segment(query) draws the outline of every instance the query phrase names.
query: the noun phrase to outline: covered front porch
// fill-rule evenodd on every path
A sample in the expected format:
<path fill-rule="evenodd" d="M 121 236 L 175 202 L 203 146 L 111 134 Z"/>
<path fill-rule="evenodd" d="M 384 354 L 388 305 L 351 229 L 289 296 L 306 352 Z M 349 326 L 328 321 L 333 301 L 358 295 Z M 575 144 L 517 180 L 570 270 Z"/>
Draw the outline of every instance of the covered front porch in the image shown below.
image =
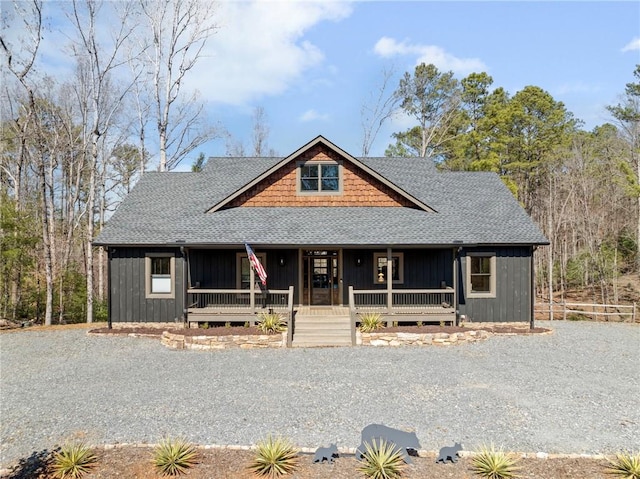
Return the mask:
<path fill-rule="evenodd" d="M 456 323 L 457 286 L 456 281 L 457 256 L 454 249 L 405 248 L 396 250 L 315 247 L 311 248 L 281 249 L 255 248 L 256 254 L 268 273 L 267 286 L 262 286 L 242 250 L 227 251 L 191 250 L 187 256 L 188 277 L 186 319 L 189 324 L 208 323 L 247 322 L 253 325 L 261 312 L 275 312 L 284 315 L 292 335 L 296 330 L 296 317 L 317 317 L 313 320 L 320 324 L 324 321 L 328 327 L 339 317 L 347 318 L 354 333 L 361 314 L 371 312 L 380 313 L 389 326 L 395 322 Z M 235 288 L 228 287 L 235 280 Z"/>

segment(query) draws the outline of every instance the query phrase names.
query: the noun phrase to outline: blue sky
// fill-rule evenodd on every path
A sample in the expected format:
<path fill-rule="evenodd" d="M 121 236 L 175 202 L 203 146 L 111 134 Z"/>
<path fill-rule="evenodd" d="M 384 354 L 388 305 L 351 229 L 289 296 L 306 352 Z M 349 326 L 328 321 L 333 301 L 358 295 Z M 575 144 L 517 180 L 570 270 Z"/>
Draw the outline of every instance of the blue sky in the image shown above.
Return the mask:
<path fill-rule="evenodd" d="M 281 155 L 287 155 L 320 133 L 357 157 L 361 151 L 361 107 L 371 93 L 379 90 L 383 68 L 392 68 L 396 73 L 393 86 L 405 71 L 412 71 L 419 62 L 434 63 L 441 71 L 453 70 L 459 79 L 474 71 L 486 71 L 494 78 L 494 87 L 503 87 L 513 95 L 528 84 L 538 86 L 549 92 L 590 129 L 609 120 L 605 106 L 617 101 L 640 59 L 640 2 L 408 2 L 381 2 L 329 3 L 327 8 L 314 10 L 315 22 L 306 17 L 298 31 L 291 30 L 289 49 L 275 43 L 285 57 L 294 55 L 295 49 L 308 49 L 307 64 L 301 58 L 298 72 L 281 76 L 281 88 L 261 92 L 260 83 L 269 78 L 270 68 L 252 68 L 257 58 L 247 58 L 246 75 L 252 76 L 256 86 L 236 95 L 237 100 L 225 101 L 223 86 L 210 111 L 212 117 L 218 119 L 237 137 L 249 142 L 251 126 L 251 109 L 259 105 L 265 109 L 270 127 L 269 145 Z M 370 154 L 382 156 L 392 133 L 407 126 L 398 121 L 387 125 L 377 139 Z M 254 26 L 266 40 L 282 26 L 275 18 L 273 22 Z M 202 66 L 214 85 L 225 81 L 213 79 L 217 74 L 215 63 Z M 280 5 L 283 10 L 314 9 L 310 3 Z M 218 42 L 226 42 L 227 33 L 223 27 L 211 41 L 212 49 Z M 207 154 L 224 154 L 224 145 L 219 141 Z M 277 50 L 269 61 L 288 63 L 289 58 L 279 58 Z M 241 2 L 236 8 L 251 10 L 256 6 Z M 295 28 L 296 22 L 290 18 L 287 28 Z"/>
<path fill-rule="evenodd" d="M 474 71 L 485 71 L 493 77 L 495 87 L 504 87 L 511 95 L 528 85 L 540 86 L 561 102 L 590 129 L 610 120 L 604 106 L 617 102 L 640 59 L 640 2 L 551 2 L 489 2 L 377 1 L 355 2 L 327 1 L 319 3 L 308 1 L 273 2 L 222 1 L 218 10 L 220 28 L 207 44 L 207 51 L 186 87 L 198 89 L 206 101 L 208 118 L 222 125 L 249 148 L 253 108 L 264 107 L 270 129 L 268 145 L 284 157 L 320 133 L 354 156 L 360 155 L 362 147 L 361 106 L 380 88 L 383 68 L 394 69 L 393 88 L 404 71 L 412 71 L 419 62 L 433 63 L 442 71 L 452 70 L 459 79 Z M 370 155 L 383 155 L 392 133 L 408 126 L 401 118 L 386 125 L 373 145 Z M 216 140 L 201 147 L 183 163 L 186 168 L 201 150 L 208 156 L 225 154 L 225 140 Z M 53 56 L 60 42 L 51 42 L 46 49 Z"/>

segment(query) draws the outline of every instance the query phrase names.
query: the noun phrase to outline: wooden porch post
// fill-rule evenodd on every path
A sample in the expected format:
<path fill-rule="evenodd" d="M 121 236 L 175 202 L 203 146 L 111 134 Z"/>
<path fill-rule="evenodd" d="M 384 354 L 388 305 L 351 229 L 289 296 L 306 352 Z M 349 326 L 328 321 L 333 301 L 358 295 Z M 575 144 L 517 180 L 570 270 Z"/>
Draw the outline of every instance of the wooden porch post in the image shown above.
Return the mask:
<path fill-rule="evenodd" d="M 391 313 L 393 309 L 393 290 L 392 292 L 393 284 L 393 267 L 392 248 L 388 246 L 387 251 L 387 307 L 388 313 Z M 392 327 L 392 321 L 388 315 L 387 327 Z"/>
<path fill-rule="evenodd" d="M 454 246 L 453 251 L 453 306 L 455 313 L 455 325 L 459 327 L 459 319 L 458 296 L 458 276 L 457 276 L 459 256 L 458 248 Z"/>
<path fill-rule="evenodd" d="M 253 268 L 250 263 L 249 267 L 250 273 L 250 304 L 251 312 L 255 314 L 255 273 Z"/>

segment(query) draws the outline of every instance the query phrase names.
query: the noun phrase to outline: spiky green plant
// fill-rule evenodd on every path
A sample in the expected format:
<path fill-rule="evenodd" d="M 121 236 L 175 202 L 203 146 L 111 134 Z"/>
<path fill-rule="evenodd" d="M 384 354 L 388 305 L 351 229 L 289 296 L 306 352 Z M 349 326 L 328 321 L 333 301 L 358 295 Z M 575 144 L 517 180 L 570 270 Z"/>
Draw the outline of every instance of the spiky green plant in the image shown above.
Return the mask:
<path fill-rule="evenodd" d="M 517 465 L 517 458 L 511 454 L 506 452 L 501 448 L 496 448 L 493 444 L 490 446 L 482 446 L 473 457 L 471 468 L 474 473 L 486 479 L 507 479 L 519 477 L 516 472 L 519 469 Z"/>
<path fill-rule="evenodd" d="M 370 312 L 360 314 L 360 331 L 367 333 L 375 331 L 384 327 L 383 322 L 381 313 Z"/>
<path fill-rule="evenodd" d="M 53 476 L 58 479 L 78 479 L 91 470 L 97 464 L 97 458 L 92 449 L 82 442 L 74 442 L 63 445 L 59 451 L 54 452 L 52 464 Z"/>
<path fill-rule="evenodd" d="M 174 439 L 166 437 L 155 447 L 153 462 L 156 468 L 162 475 L 175 476 L 184 473 L 196 463 L 198 456 L 198 452 L 195 446 L 191 444 L 182 438 Z"/>
<path fill-rule="evenodd" d="M 281 332 L 286 329 L 286 323 L 283 317 L 279 313 L 275 313 L 261 313 L 258 320 L 257 325 L 258 329 L 262 332 L 266 334 L 272 334 Z"/>
<path fill-rule="evenodd" d="M 607 469 L 607 473 L 621 477 L 624 479 L 640 479 L 640 453 L 623 452 L 617 454 L 614 460 L 608 460 L 609 466 Z"/>
<path fill-rule="evenodd" d="M 298 451 L 289 440 L 281 437 L 272 437 L 270 434 L 267 438 L 257 444 L 257 450 L 256 455 L 249 467 L 255 474 L 272 478 L 276 478 L 293 472 L 297 467 L 299 458 Z"/>
<path fill-rule="evenodd" d="M 401 477 L 406 466 L 403 457 L 402 450 L 395 444 L 382 439 L 377 443 L 374 438 L 371 443 L 365 442 L 360 465 L 356 469 L 367 477 L 373 479 L 395 479 Z"/>

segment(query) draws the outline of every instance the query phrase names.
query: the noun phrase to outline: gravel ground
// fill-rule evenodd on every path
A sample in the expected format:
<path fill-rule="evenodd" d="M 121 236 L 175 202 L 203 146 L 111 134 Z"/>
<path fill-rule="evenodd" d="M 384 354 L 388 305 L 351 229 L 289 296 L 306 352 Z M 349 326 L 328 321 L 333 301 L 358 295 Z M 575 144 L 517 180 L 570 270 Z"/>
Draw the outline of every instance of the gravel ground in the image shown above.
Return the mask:
<path fill-rule="evenodd" d="M 168 350 L 155 339 L 88 336 L 84 330 L 9 333 L 0 335 L 0 435 L 1 443 L 0 468 L 7 467 L 35 451 L 50 449 L 70 438 L 84 438 L 88 443 L 156 442 L 165 435 L 181 436 L 200 444 L 254 444 L 269 433 L 285 435 L 300 447 L 315 447 L 335 442 L 341 447 L 356 447 L 360 442 L 360 432 L 367 424 L 380 423 L 397 428 L 415 430 L 423 449 L 436 450 L 457 440 L 468 450 L 490 441 L 513 451 L 559 453 L 607 454 L 624 449 L 640 450 L 640 327 L 636 324 L 537 322 L 555 331 L 551 335 L 497 336 L 482 342 L 449 347 L 341 348 L 201 352 Z"/>

